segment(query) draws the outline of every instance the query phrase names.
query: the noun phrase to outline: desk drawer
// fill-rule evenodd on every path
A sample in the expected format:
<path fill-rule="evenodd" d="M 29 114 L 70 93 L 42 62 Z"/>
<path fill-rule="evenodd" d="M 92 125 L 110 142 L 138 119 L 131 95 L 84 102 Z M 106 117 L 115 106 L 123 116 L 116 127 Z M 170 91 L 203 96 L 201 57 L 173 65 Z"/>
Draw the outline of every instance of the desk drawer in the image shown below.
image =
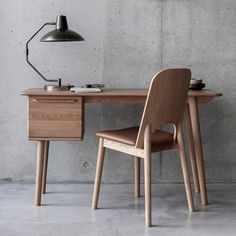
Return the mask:
<path fill-rule="evenodd" d="M 28 112 L 28 139 L 47 138 L 56 139 L 60 140 L 67 139 L 82 139 L 83 135 L 83 106 L 81 97 L 62 97 L 48 97 L 29 97 Z"/>

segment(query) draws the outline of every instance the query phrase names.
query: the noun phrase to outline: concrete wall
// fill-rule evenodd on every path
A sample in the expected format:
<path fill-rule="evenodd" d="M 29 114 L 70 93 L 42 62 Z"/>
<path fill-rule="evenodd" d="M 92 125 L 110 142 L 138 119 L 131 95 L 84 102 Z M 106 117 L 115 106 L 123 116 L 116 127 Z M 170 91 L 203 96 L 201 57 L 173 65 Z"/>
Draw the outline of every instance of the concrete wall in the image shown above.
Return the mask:
<path fill-rule="evenodd" d="M 236 82 L 235 78 L 236 70 L 236 0 L 101 0 L 97 1 L 91 0 L 42 0 L 31 1 L 27 0 L 0 0 L 0 20 L 1 24 L 0 45 L 0 65 L 1 71 L 0 86 L 1 90 L 0 97 L 0 179 L 30 182 L 34 181 L 36 158 L 36 143 L 26 141 L 26 98 L 18 95 L 22 90 L 32 87 L 41 87 L 45 84 L 25 62 L 25 43 L 34 32 L 44 23 L 54 21 L 57 14 L 65 14 L 68 18 L 69 27 L 84 36 L 85 42 L 66 44 L 45 44 L 37 41 L 49 27 L 37 38 L 30 44 L 31 59 L 40 71 L 48 78 L 62 78 L 64 82 L 79 85 L 86 83 L 104 83 L 107 87 L 124 88 L 142 88 L 147 87 L 154 73 L 163 68 L 182 66 L 191 68 L 194 77 L 203 79 L 209 88 L 223 92 L 225 96 L 215 99 L 212 103 L 200 107 L 201 122 L 207 178 L 208 181 L 236 181 L 235 159 L 236 121 Z M 70 181 L 89 182 L 93 181 L 95 169 L 98 140 L 95 136 L 95 130 L 123 127 L 139 124 L 142 111 L 142 105 L 86 105 L 86 130 L 83 142 L 52 142 L 50 152 L 48 179 L 52 182 Z M 133 162 L 124 155 L 116 152 L 108 151 L 103 178 L 105 183 L 129 183 L 133 181 Z M 155 182 L 176 182 L 182 180 L 179 161 L 175 152 L 156 154 L 153 163 L 153 174 Z"/>

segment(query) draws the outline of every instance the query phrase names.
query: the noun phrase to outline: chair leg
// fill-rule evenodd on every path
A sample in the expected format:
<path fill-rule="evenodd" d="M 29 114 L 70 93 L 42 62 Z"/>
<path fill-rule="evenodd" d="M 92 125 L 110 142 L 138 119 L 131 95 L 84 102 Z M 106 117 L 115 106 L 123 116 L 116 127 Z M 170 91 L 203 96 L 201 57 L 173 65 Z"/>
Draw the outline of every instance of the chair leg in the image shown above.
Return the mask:
<path fill-rule="evenodd" d="M 194 207 L 192 193 L 190 180 L 189 175 L 188 166 L 185 152 L 184 145 L 182 130 L 181 125 L 179 125 L 177 137 L 178 142 L 179 146 L 180 159 L 182 168 L 184 182 L 187 198 L 188 205 L 189 209 L 190 212 L 194 212 Z"/>
<path fill-rule="evenodd" d="M 151 147 L 151 143 L 150 134 L 151 132 L 150 127 L 151 126 L 147 125 L 144 135 L 144 171 L 145 193 L 145 225 L 148 227 L 150 227 L 152 223 L 152 209 L 151 190 Z"/>
<path fill-rule="evenodd" d="M 95 179 L 94 188 L 92 204 L 92 209 L 96 209 L 97 208 L 99 195 L 100 187 L 101 180 L 103 167 L 104 159 L 105 148 L 103 146 L 104 139 L 102 138 L 100 138 L 99 143 L 98 155 L 97 160 L 96 172 Z"/>
<path fill-rule="evenodd" d="M 134 164 L 135 180 L 135 197 L 140 197 L 140 158 L 138 157 L 134 157 Z"/>
<path fill-rule="evenodd" d="M 36 176 L 36 180 L 35 197 L 35 204 L 36 206 L 40 206 L 41 204 L 41 196 L 42 180 L 43 168 L 44 150 L 45 141 L 38 141 L 37 152 L 37 161 Z"/>
<path fill-rule="evenodd" d="M 49 141 L 45 141 L 44 154 L 43 170 L 42 185 L 42 194 L 45 194 L 46 192 L 46 185 L 47 177 L 48 161 L 49 145 Z"/>

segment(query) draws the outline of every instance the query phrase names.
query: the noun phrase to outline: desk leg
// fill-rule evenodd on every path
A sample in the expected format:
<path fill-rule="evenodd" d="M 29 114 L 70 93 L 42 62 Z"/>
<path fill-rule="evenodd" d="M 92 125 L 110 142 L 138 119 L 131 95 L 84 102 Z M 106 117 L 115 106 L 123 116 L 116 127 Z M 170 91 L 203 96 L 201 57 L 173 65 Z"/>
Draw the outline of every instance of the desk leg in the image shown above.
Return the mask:
<path fill-rule="evenodd" d="M 207 195 L 205 178 L 204 165 L 203 154 L 201 137 L 200 126 L 198 108 L 198 104 L 197 97 L 189 97 L 189 104 L 191 120 L 192 124 L 192 128 L 194 143 L 196 158 L 198 175 L 199 179 L 200 186 L 200 190 L 202 205 L 206 205 L 208 204 Z"/>
<path fill-rule="evenodd" d="M 140 197 L 140 159 L 142 159 L 138 157 L 134 157 L 134 169 L 135 175 L 134 173 L 135 177 L 134 175 L 135 179 L 135 197 Z"/>
<path fill-rule="evenodd" d="M 42 194 L 45 194 L 46 192 L 46 187 L 47 175 L 48 161 L 49 145 L 49 141 L 45 141 L 44 154 L 43 169 L 42 184 Z"/>
<path fill-rule="evenodd" d="M 41 194 L 42 180 L 43 168 L 44 150 L 45 141 L 38 141 L 37 152 L 37 161 L 36 176 L 36 180 L 35 197 L 35 204 L 36 206 L 40 206 L 41 204 Z"/>
<path fill-rule="evenodd" d="M 199 182 L 197 169 L 196 158 L 194 146 L 193 135 L 192 129 L 192 125 L 190 115 L 189 104 L 187 104 L 186 107 L 185 116 L 187 127 L 187 128 L 189 139 L 188 138 L 189 144 L 190 161 L 191 163 L 192 173 L 193 177 L 194 185 L 195 192 L 198 193 L 200 192 L 199 187 Z"/>

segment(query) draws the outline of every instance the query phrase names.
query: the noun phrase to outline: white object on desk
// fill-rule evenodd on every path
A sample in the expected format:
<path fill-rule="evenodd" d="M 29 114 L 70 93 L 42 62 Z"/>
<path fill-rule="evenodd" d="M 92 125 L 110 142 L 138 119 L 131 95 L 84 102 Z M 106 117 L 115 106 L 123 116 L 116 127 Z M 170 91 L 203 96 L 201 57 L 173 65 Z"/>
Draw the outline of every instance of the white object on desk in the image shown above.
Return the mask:
<path fill-rule="evenodd" d="M 101 88 L 85 88 L 77 87 L 73 87 L 69 90 L 72 92 L 81 93 L 100 93 L 102 91 Z"/>

